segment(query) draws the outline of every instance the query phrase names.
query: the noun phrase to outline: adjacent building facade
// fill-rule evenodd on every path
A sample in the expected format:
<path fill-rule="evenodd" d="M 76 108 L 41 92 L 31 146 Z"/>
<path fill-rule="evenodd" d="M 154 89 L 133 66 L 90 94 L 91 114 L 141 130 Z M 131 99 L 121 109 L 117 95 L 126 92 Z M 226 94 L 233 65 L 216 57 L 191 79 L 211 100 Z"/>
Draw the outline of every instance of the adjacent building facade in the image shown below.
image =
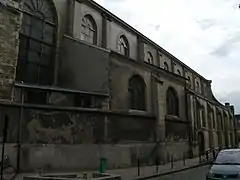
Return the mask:
<path fill-rule="evenodd" d="M 240 137 L 240 114 L 235 114 L 236 124 L 237 133 L 236 134 L 238 140 Z M 238 145 L 240 145 L 239 143 L 238 141 Z"/>
<path fill-rule="evenodd" d="M 206 79 L 168 52 L 98 4 L 91 0 L 10 0 L 2 4 L 0 11 L 0 69 L 1 125 L 6 114 L 10 118 L 7 151 L 10 155 L 13 164 L 25 171 L 40 168 L 51 169 L 92 168 L 97 167 L 99 158 L 106 155 L 110 167 L 122 167 L 136 164 L 137 158 L 141 158 L 141 164 L 151 164 L 156 156 L 160 156 L 162 162 L 166 162 L 172 157 L 179 160 L 183 155 L 191 157 L 217 147 L 231 147 L 237 144 L 234 111 L 234 107 L 228 103 L 222 104 L 217 101 L 211 90 L 211 81 Z"/>

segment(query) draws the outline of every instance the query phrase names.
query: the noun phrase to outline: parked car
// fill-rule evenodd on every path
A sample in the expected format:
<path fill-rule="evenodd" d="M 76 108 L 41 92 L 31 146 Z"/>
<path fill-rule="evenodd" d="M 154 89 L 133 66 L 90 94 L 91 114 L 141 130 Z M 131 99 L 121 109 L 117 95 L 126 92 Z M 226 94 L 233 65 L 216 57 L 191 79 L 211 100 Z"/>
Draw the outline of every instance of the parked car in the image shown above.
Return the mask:
<path fill-rule="evenodd" d="M 221 150 L 218 154 L 215 160 L 214 160 L 210 169 L 206 175 L 206 180 L 218 180 L 225 179 L 223 180 L 234 179 L 238 179 L 240 180 L 240 149 L 228 149 L 226 150 Z"/>

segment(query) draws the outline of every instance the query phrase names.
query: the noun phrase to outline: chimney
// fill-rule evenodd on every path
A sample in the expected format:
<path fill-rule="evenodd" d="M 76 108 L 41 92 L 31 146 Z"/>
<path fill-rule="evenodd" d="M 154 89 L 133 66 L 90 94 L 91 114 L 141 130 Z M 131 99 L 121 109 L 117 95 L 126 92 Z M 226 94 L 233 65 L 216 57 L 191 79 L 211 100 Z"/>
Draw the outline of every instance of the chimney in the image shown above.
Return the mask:
<path fill-rule="evenodd" d="M 225 105 L 225 106 L 229 107 L 227 106 L 230 106 L 230 103 L 226 102 Z"/>

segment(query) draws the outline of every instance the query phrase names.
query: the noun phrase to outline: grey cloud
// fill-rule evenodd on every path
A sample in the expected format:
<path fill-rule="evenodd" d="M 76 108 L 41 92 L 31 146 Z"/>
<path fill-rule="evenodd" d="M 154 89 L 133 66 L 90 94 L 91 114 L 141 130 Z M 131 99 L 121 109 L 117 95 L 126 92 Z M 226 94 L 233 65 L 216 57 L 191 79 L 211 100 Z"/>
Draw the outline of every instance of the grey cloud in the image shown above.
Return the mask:
<path fill-rule="evenodd" d="M 212 19 L 203 19 L 205 20 L 203 20 L 197 21 L 199 20 L 195 21 L 198 23 L 202 30 L 206 30 L 210 28 L 215 25 L 216 25 L 216 22 Z"/>
<path fill-rule="evenodd" d="M 226 42 L 225 43 L 221 45 L 215 50 L 211 53 L 213 55 L 220 56 L 224 57 L 222 56 L 227 56 L 231 51 L 231 46 L 230 48 L 231 44 L 232 43 Z"/>
<path fill-rule="evenodd" d="M 220 46 L 211 53 L 212 55 L 224 57 L 222 56 L 228 56 L 231 52 L 235 51 L 234 47 L 236 43 L 239 43 L 240 33 L 240 32 L 237 32 L 236 34 L 229 38 L 221 44 L 220 45 Z"/>
<path fill-rule="evenodd" d="M 154 27 L 156 28 L 154 29 L 159 30 L 160 26 L 159 24 Z"/>

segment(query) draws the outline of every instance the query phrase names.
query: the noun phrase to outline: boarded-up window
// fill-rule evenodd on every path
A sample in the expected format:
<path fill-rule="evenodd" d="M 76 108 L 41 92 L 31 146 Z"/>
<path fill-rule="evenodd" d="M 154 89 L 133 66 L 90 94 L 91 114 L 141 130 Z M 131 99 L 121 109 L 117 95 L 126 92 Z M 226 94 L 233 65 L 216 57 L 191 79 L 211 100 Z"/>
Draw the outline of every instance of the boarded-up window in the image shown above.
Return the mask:
<path fill-rule="evenodd" d="M 145 110 L 145 85 L 144 81 L 140 76 L 136 75 L 134 75 L 129 81 L 129 89 L 130 107 L 131 109 L 140 110 Z"/>
<path fill-rule="evenodd" d="M 167 107 L 167 114 L 169 115 L 173 115 L 178 116 L 179 114 L 179 105 L 177 92 L 171 87 L 169 87 L 167 91 L 166 97 Z"/>

